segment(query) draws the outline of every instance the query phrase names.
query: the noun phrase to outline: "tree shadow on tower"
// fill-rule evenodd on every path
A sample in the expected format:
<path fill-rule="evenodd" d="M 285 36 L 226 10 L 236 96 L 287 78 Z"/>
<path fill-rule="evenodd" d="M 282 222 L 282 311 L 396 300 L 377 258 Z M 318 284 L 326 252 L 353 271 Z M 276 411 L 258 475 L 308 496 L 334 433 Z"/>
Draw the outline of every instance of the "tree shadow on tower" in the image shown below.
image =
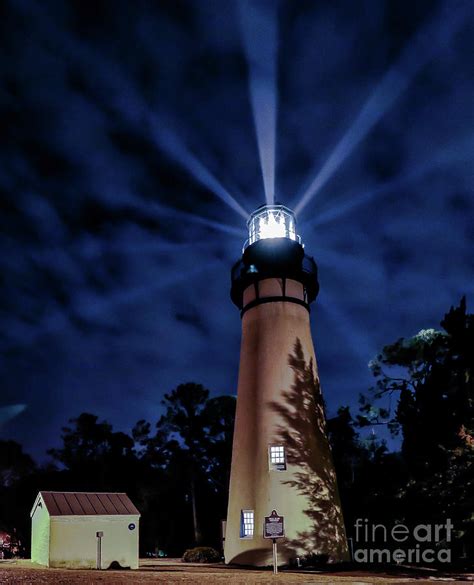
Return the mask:
<path fill-rule="evenodd" d="M 290 388 L 281 393 L 282 400 L 278 402 L 271 402 L 270 406 L 279 418 L 276 429 L 275 442 L 284 445 L 286 449 L 288 467 L 291 477 L 287 480 L 282 473 L 281 482 L 297 490 L 306 503 L 304 513 L 309 520 L 304 529 L 298 532 L 296 537 L 287 540 L 285 546 L 300 555 L 302 549 L 309 555 L 315 554 L 326 557 L 331 561 L 343 561 L 348 560 L 347 542 L 333 461 L 327 436 L 323 400 L 318 377 L 312 359 L 306 363 L 301 341 L 297 338 L 294 345 L 294 351 L 288 357 L 288 363 L 294 374 L 294 381 Z"/>

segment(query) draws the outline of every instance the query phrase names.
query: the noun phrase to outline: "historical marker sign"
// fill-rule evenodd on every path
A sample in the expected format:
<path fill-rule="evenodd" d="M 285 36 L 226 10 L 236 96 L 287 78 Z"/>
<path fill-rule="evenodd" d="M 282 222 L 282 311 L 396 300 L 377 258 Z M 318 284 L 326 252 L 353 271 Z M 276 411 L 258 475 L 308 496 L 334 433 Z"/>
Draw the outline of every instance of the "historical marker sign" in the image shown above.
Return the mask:
<path fill-rule="evenodd" d="M 281 538 L 285 537 L 284 530 L 284 520 L 283 516 L 279 516 L 275 510 L 273 510 L 270 516 L 264 518 L 264 538 L 272 539 Z"/>

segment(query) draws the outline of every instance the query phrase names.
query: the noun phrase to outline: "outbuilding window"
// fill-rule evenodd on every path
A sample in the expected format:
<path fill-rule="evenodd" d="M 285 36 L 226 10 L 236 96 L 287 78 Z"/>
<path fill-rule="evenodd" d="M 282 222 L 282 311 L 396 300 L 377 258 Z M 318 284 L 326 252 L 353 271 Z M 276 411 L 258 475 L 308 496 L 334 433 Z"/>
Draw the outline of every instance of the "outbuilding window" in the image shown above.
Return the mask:
<path fill-rule="evenodd" d="M 241 510 L 241 523 L 240 538 L 253 538 L 254 532 L 254 510 Z"/>
<path fill-rule="evenodd" d="M 270 470 L 277 471 L 286 471 L 286 453 L 284 445 L 269 445 L 269 464 Z"/>

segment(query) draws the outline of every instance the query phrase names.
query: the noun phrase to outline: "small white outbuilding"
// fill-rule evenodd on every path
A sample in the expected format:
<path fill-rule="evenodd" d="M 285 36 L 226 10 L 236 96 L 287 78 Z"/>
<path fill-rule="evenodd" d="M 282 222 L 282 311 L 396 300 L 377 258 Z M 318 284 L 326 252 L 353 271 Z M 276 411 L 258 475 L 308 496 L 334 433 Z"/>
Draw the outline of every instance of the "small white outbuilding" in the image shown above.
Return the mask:
<path fill-rule="evenodd" d="M 140 513 L 125 493 L 58 492 L 40 491 L 31 510 L 32 528 L 31 561 L 50 567 L 83 568 L 93 568 L 108 569 L 113 562 L 118 563 L 122 568 L 138 569 L 139 531 L 139 523 Z"/>

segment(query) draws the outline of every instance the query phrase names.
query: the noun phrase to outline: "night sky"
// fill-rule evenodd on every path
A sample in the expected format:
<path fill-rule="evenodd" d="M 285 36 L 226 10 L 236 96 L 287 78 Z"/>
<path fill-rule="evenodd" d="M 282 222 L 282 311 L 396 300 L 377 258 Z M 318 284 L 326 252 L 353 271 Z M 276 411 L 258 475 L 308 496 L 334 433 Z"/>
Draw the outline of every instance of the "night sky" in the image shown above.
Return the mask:
<path fill-rule="evenodd" d="M 297 216 L 306 250 L 319 264 L 321 291 L 311 315 L 322 385 L 330 416 L 342 404 L 354 404 L 372 382 L 367 363 L 383 345 L 438 325 L 444 313 L 465 294 L 472 313 L 474 300 L 474 174 L 474 8 L 470 2 L 438 2 L 393 0 L 244 2 L 225 0 L 68 0 L 4 0 L 0 5 L 0 255 L 2 284 L 0 294 L 0 437 L 17 439 L 37 458 L 58 442 L 62 425 L 85 410 L 113 422 L 114 429 L 128 431 L 138 419 L 158 420 L 163 396 L 181 382 L 196 381 L 208 387 L 213 395 L 236 394 L 241 318 L 229 299 L 230 271 L 246 238 L 245 221 L 233 199 L 249 212 L 266 201 L 248 82 L 250 71 L 258 77 L 275 56 L 276 90 L 268 99 L 277 107 L 275 197 L 294 208 L 323 167 L 331 171 Z M 250 27 L 253 57 L 245 49 L 245 26 Z M 277 52 L 266 42 L 276 30 Z"/>

